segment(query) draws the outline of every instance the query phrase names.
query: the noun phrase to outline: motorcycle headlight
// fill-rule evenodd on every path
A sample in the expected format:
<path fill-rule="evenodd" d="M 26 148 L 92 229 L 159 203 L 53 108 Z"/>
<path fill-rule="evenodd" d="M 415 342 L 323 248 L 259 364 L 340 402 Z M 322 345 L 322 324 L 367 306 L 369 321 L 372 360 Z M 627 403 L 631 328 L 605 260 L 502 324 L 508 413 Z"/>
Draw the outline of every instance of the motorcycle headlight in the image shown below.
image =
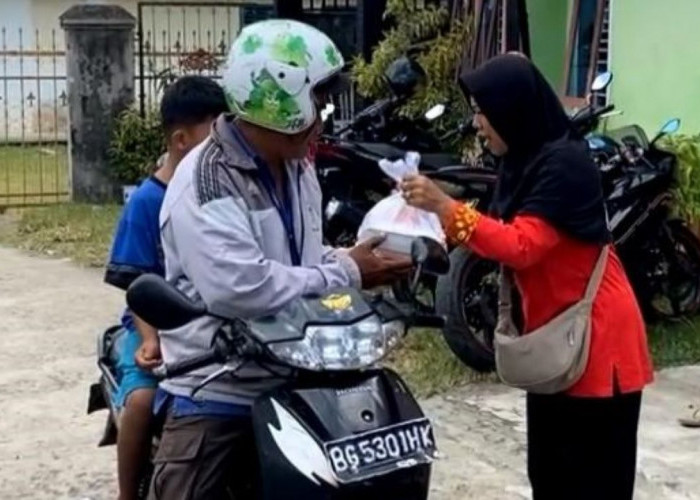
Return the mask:
<path fill-rule="evenodd" d="M 374 316 L 350 325 L 323 325 L 307 327 L 303 340 L 270 344 L 269 348 L 273 355 L 283 362 L 291 366 L 315 371 L 338 370 L 354 370 L 370 366 L 380 360 L 391 350 L 396 347 L 405 330 L 403 321 L 392 321 L 383 324 Z"/>

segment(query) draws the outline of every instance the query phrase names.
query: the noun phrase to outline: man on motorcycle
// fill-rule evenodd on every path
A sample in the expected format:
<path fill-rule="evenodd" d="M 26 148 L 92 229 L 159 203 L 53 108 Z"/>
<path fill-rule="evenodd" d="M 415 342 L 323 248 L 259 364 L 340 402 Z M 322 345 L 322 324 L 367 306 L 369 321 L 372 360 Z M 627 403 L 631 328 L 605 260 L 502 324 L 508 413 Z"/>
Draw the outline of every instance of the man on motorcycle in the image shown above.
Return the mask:
<path fill-rule="evenodd" d="M 122 214 L 115 234 L 105 280 L 109 284 L 125 290 L 140 275 L 146 273 L 164 274 L 158 219 L 167 184 L 173 175 L 178 162 L 195 146 L 207 137 L 214 119 L 228 109 L 226 99 L 220 86 L 210 79 L 198 76 L 187 76 L 176 81 L 167 88 L 162 99 L 160 112 L 166 138 L 167 153 L 159 159 L 160 164 L 151 177 L 143 181 L 130 198 Z M 114 396 L 115 404 L 121 411 L 117 447 L 120 500 L 137 499 L 139 478 L 150 451 L 152 406 L 157 380 L 147 371 L 160 363 L 160 353 L 157 331 L 127 310 L 122 317 L 122 325 L 127 331 L 122 337 L 122 350 L 116 367 L 119 377 L 119 390 Z"/>
<path fill-rule="evenodd" d="M 339 89 L 344 59 L 333 42 L 325 34 L 303 23 L 285 20 L 269 20 L 245 27 L 231 48 L 222 84 L 235 115 L 219 117 L 208 140 L 184 158 L 168 189 L 161 214 L 161 228 L 168 279 L 190 298 L 203 301 L 212 314 L 228 318 L 265 316 L 274 313 L 295 298 L 340 286 L 369 287 L 394 280 L 409 270 L 410 259 L 378 253 L 375 241 L 347 250 L 335 250 L 322 246 L 321 192 L 314 171 L 304 159 L 321 129 L 321 114 L 329 95 Z M 156 410 L 167 413 L 149 495 L 149 499 L 190 500 L 229 498 L 231 485 L 236 489 L 252 481 L 257 460 L 251 433 L 250 407 L 257 395 L 281 383 L 283 374 L 248 360 L 232 377 L 208 383 L 192 400 L 192 391 L 219 366 L 207 368 L 162 382 L 156 398 Z M 208 315 L 176 330 L 160 332 L 163 358 L 167 365 L 206 351 L 223 322 Z M 235 499 L 254 497 L 253 491 L 237 491 Z"/>

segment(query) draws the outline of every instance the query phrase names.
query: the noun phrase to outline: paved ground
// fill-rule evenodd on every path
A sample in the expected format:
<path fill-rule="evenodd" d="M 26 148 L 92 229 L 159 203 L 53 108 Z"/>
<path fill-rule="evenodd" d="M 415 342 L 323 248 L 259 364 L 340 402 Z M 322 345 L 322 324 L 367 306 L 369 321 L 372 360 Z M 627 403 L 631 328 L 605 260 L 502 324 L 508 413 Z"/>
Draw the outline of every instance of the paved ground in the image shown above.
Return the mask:
<path fill-rule="evenodd" d="M 88 386 L 96 376 L 94 361 L 95 333 L 117 319 L 122 297 L 101 283 L 101 273 L 78 268 L 66 261 L 35 258 L 0 247 L 0 435 L 0 499 L 84 499 L 99 500 L 114 499 L 114 448 L 98 449 L 95 445 L 102 431 L 103 415 L 85 416 Z M 524 463 L 523 396 L 499 386 L 474 385 L 425 402 L 425 409 L 437 424 L 438 442 L 444 457 L 435 467 L 432 500 L 516 500 L 529 498 Z M 641 438 L 637 500 L 700 499 L 700 431 L 686 430 L 674 424 L 677 413 L 692 399 L 700 400 L 700 367 L 663 371 L 645 399 Z"/>

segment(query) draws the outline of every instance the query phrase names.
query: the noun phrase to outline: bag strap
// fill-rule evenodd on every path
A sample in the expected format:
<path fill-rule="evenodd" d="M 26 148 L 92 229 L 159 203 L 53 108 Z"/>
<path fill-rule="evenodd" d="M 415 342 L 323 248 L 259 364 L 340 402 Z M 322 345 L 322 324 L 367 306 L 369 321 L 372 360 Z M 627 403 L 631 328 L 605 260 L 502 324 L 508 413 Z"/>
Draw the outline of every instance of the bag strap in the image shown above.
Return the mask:
<path fill-rule="evenodd" d="M 601 251 L 589 280 L 582 300 L 592 302 L 600 286 L 605 271 L 610 249 L 609 245 L 605 245 Z M 511 310 L 512 288 L 513 284 L 512 271 L 508 270 L 505 266 L 501 266 L 501 283 L 499 289 L 499 307 L 505 310 Z"/>
<path fill-rule="evenodd" d="M 500 272 L 499 301 L 499 308 L 511 310 L 512 288 L 513 284 L 512 271 L 508 270 L 505 266 L 501 265 Z"/>
<path fill-rule="evenodd" d="M 592 302 L 598 291 L 605 271 L 609 253 L 609 245 L 605 245 L 601 251 L 600 255 L 596 263 L 588 283 L 583 299 L 588 302 Z"/>

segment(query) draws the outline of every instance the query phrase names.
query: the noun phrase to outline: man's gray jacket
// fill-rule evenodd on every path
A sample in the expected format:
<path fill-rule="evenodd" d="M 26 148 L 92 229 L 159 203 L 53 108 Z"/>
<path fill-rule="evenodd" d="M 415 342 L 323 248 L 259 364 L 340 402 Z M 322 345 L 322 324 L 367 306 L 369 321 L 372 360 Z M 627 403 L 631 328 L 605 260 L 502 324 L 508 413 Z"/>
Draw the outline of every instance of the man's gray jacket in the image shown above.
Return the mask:
<path fill-rule="evenodd" d="M 213 314 L 225 317 L 252 318 L 275 313 L 296 297 L 323 292 L 329 288 L 341 286 L 360 287 L 360 273 L 354 261 L 343 251 L 324 248 L 322 240 L 322 195 L 313 167 L 306 162 L 290 162 L 287 166 L 296 235 L 302 266 L 293 267 L 288 240 L 282 220 L 258 177 L 258 168 L 231 131 L 231 117 L 221 116 L 215 124 L 211 136 L 183 159 L 168 187 L 160 216 L 161 233 L 165 256 L 166 278 L 192 299 L 203 301 Z M 206 316 L 176 330 L 160 332 L 164 363 L 170 363 L 200 354 L 211 346 L 213 337 L 222 321 Z M 209 400 L 249 405 L 254 397 L 281 382 L 250 362 L 238 375 L 242 377 L 264 377 L 254 382 L 234 381 L 228 376 L 210 385 L 197 396 Z M 217 365 L 162 382 L 162 387 L 170 393 L 186 396 L 205 377 L 221 366 Z"/>

